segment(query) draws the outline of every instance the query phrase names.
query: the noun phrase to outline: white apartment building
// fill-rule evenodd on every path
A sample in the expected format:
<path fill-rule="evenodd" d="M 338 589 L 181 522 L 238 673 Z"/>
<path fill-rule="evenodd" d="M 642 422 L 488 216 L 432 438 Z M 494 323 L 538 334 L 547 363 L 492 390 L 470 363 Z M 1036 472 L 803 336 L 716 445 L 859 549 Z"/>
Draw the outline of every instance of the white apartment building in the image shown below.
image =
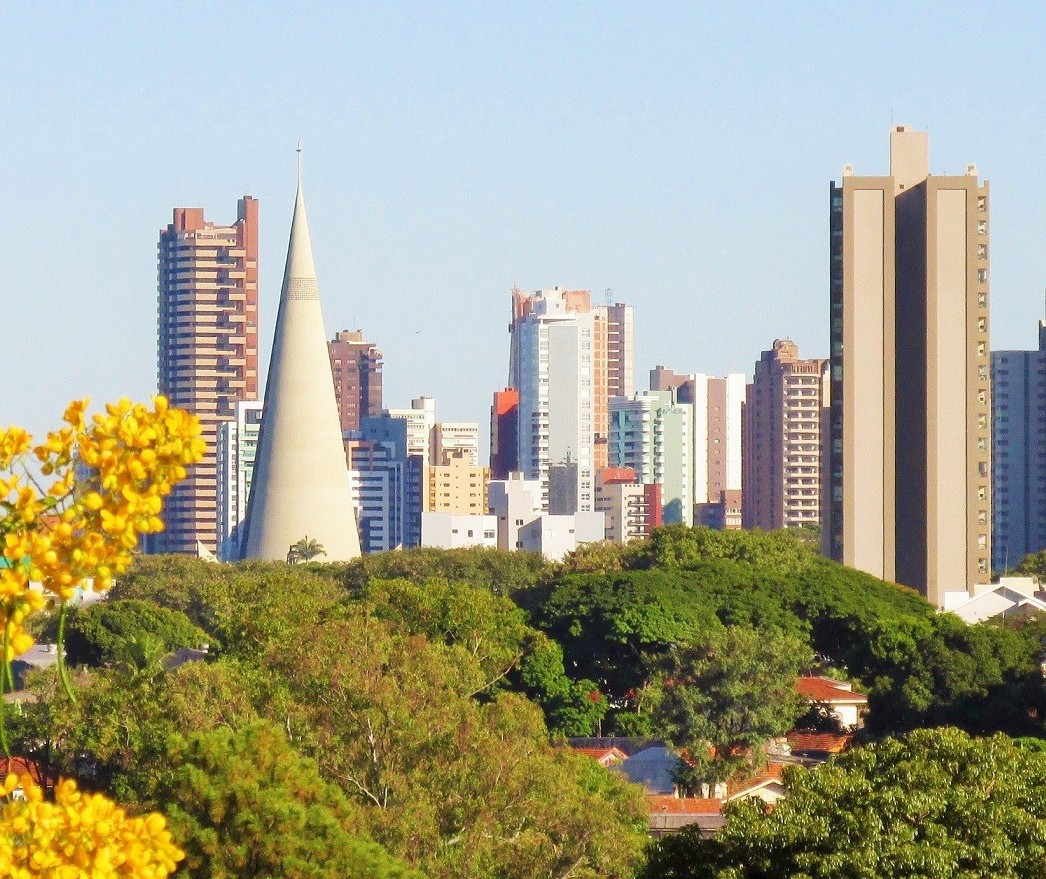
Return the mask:
<path fill-rule="evenodd" d="M 569 310 L 567 299 L 555 290 L 541 292 L 533 299 L 531 312 L 514 324 L 515 363 L 517 388 L 520 397 L 517 440 L 520 467 L 526 478 L 542 483 L 542 507 L 555 515 L 593 510 L 595 482 L 595 437 L 596 395 L 595 315 L 590 311 Z"/>
<path fill-rule="evenodd" d="M 218 558 L 224 562 L 239 559 L 239 544 L 241 525 L 246 517 L 247 505 L 253 473 L 263 406 L 260 401 L 241 401 L 235 404 L 233 419 L 218 424 L 216 452 L 217 482 L 217 527 L 216 542 Z"/>

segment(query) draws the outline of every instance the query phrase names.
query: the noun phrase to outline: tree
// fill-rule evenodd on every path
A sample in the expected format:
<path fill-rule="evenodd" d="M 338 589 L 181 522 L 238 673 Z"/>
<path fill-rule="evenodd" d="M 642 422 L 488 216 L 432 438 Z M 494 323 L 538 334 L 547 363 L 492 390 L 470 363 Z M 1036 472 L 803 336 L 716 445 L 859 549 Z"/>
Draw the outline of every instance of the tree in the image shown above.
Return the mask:
<path fill-rule="evenodd" d="M 757 799 L 728 806 L 726 825 L 714 840 L 702 840 L 693 832 L 657 842 L 641 875 L 643 879 L 792 879 L 799 876 L 808 879 L 954 879 L 958 877 L 992 877 L 996 879 L 1042 879 L 1046 872 L 1046 755 L 1022 750 L 1004 735 L 976 740 L 955 729 L 919 730 L 902 739 L 888 739 L 855 749 L 814 770 L 791 768 L 784 775 L 789 793 L 770 810 Z"/>
<path fill-rule="evenodd" d="M 804 642 L 780 633 L 729 626 L 691 646 L 682 646 L 671 652 L 661 684 L 661 694 L 654 711 L 654 730 L 663 732 L 686 757 L 688 767 L 682 771 L 680 781 L 692 789 L 699 783 L 723 781 L 740 771 L 752 767 L 762 759 L 762 746 L 771 738 L 788 732 L 805 707 L 795 688 L 796 678 L 813 657 Z"/>
<path fill-rule="evenodd" d="M 66 644 L 67 659 L 71 664 L 99 666 L 112 661 L 134 641 L 143 647 L 149 642 L 155 642 L 153 649 L 163 655 L 180 648 L 195 647 L 212 639 L 194 624 L 182 613 L 139 600 L 114 600 L 94 604 L 73 612 L 67 625 Z"/>
<path fill-rule="evenodd" d="M 307 535 L 290 546 L 287 556 L 287 562 L 294 564 L 310 561 L 322 555 L 326 555 L 325 547 L 314 538 L 309 538 Z"/>
<path fill-rule="evenodd" d="M 647 682 L 659 657 L 672 645 L 691 642 L 722 626 L 712 606 L 697 600 L 684 575 L 656 570 L 598 574 L 573 574 L 562 577 L 542 595 L 528 597 L 528 604 L 533 603 L 534 623 L 562 646 L 566 668 L 571 675 L 592 680 L 613 699 L 625 699 L 629 693 Z"/>
<path fill-rule="evenodd" d="M 643 847 L 646 810 L 641 792 L 586 759 L 550 747 L 540 710 L 520 695 L 502 691 L 474 698 L 486 675 L 467 652 L 398 631 L 360 608 L 360 613 L 317 626 L 309 641 L 286 645 L 265 659 L 287 679 L 298 705 L 289 727 L 326 776 L 339 784 L 359 804 L 371 836 L 434 879 L 470 879 L 495 875 L 518 879 L 557 877 L 623 879 L 632 875 Z"/>
<path fill-rule="evenodd" d="M 255 724 L 235 732 L 225 729 L 171 738 L 167 756 L 169 768 L 154 787 L 151 795 L 168 810 L 172 830 L 187 854 L 182 873 L 192 879 L 378 879 L 419 876 L 360 832 L 358 811 L 335 786 L 321 780 L 314 763 L 295 752 L 279 729 L 267 724 Z"/>
<path fill-rule="evenodd" d="M 407 579 L 417 583 L 436 578 L 486 589 L 498 595 L 515 597 L 518 592 L 530 588 L 551 574 L 553 567 L 539 552 L 519 551 L 508 552 L 489 548 L 475 547 L 450 550 L 422 547 L 398 551 L 367 554 L 345 566 L 344 583 L 351 590 L 361 590 L 372 579 Z"/>

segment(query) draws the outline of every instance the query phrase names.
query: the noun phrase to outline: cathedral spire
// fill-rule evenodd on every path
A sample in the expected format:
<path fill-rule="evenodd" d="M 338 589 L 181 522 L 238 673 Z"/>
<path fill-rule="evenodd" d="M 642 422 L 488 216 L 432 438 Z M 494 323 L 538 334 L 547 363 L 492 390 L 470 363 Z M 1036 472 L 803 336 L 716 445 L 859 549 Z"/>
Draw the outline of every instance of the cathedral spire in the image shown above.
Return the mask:
<path fill-rule="evenodd" d="M 262 421 L 241 555 L 245 558 L 285 560 L 292 545 L 307 535 L 323 544 L 326 561 L 344 561 L 360 556 L 360 543 L 350 496 L 349 479 L 323 321 L 301 177 L 301 150 L 299 142 L 297 187 L 285 271 L 266 388 Z"/>

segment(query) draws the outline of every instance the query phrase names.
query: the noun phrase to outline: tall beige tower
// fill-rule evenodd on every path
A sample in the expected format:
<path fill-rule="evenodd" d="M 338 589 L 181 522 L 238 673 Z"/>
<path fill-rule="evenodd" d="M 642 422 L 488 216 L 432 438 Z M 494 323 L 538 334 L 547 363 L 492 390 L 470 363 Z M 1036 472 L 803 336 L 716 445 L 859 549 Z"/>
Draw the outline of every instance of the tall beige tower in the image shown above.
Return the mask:
<path fill-rule="evenodd" d="M 988 187 L 970 164 L 963 175 L 929 175 L 927 134 L 898 125 L 891 130 L 890 175 L 864 178 L 845 168 L 841 186 L 831 186 L 831 413 L 829 439 L 831 497 L 823 523 L 826 550 L 845 564 L 915 588 L 940 607 L 946 592 L 971 591 L 990 580 L 990 412 L 988 316 Z"/>
<path fill-rule="evenodd" d="M 290 547 L 304 536 L 318 540 L 326 550 L 324 561 L 346 561 L 361 555 L 342 436 L 301 183 L 299 149 L 299 175 L 286 265 L 265 394 L 263 415 L 248 511 L 243 556 L 248 559 L 285 560 Z"/>

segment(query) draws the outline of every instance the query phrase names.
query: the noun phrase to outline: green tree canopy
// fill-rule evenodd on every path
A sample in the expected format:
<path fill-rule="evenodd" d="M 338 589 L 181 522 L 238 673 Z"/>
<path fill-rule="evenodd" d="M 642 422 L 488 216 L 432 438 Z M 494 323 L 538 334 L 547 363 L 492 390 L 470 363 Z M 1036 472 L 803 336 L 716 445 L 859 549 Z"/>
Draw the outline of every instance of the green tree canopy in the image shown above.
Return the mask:
<path fill-rule="evenodd" d="M 173 737 L 168 748 L 169 770 L 163 773 L 151 794 L 166 807 L 172 833 L 187 855 L 180 872 L 192 879 L 384 879 L 421 877 L 361 833 L 358 811 L 337 787 L 321 780 L 314 763 L 295 752 L 279 728 L 266 724 L 253 724 L 236 732 L 226 729 Z"/>
<path fill-rule="evenodd" d="M 813 657 L 804 641 L 772 630 L 760 631 L 734 626 L 710 634 L 694 644 L 673 649 L 666 663 L 660 694 L 654 712 L 654 727 L 687 755 L 688 765 L 679 779 L 692 789 L 699 783 L 721 781 L 762 762 L 762 746 L 771 738 L 788 732 L 805 708 L 795 689 L 796 679 Z"/>
<path fill-rule="evenodd" d="M 155 649 L 162 655 L 180 648 L 195 647 L 212 640 L 210 636 L 190 621 L 182 612 L 158 606 L 152 602 L 132 599 L 103 601 L 77 610 L 71 614 L 67 626 L 65 643 L 68 662 L 74 665 L 87 665 L 98 666 L 116 659 L 121 652 L 125 653 L 132 641 L 142 645 L 147 641 L 155 642 Z"/>
<path fill-rule="evenodd" d="M 652 852 L 641 879 L 892 879 L 954 879 L 958 877 L 992 877 L 996 879 L 1041 879 L 1046 876 L 1046 756 L 1020 749 L 1004 735 L 977 740 L 954 728 L 915 731 L 903 739 L 890 738 L 849 752 L 812 771 L 794 767 L 786 772 L 788 795 L 771 809 L 755 799 L 730 806 L 726 826 L 714 840 L 702 840 L 694 831 L 659 841 Z"/>

